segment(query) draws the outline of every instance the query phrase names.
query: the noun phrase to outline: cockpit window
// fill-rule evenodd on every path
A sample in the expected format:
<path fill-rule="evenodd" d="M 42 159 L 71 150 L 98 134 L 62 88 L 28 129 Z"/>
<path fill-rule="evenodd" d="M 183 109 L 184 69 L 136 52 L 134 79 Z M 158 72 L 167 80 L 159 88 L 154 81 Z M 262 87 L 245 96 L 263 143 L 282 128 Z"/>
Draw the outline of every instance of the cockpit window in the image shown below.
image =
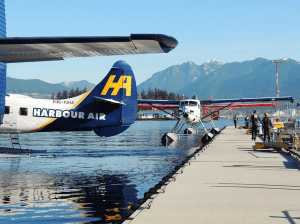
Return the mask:
<path fill-rule="evenodd" d="M 197 102 L 193 101 L 189 101 L 189 105 L 192 106 L 197 106 Z"/>
<path fill-rule="evenodd" d="M 28 112 L 28 109 L 26 108 L 22 108 L 21 106 L 19 114 L 25 116 L 27 116 Z"/>
<path fill-rule="evenodd" d="M 188 106 L 189 105 L 189 101 L 182 101 L 181 104 L 181 106 Z"/>
<path fill-rule="evenodd" d="M 196 106 L 199 104 L 195 101 L 181 101 L 181 106 Z"/>

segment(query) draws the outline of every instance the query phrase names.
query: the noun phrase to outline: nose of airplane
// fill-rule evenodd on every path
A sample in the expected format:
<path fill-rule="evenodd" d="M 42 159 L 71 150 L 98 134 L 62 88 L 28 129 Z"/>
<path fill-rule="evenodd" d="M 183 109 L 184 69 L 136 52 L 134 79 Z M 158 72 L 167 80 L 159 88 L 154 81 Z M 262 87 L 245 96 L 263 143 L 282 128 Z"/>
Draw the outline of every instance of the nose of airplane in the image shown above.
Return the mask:
<path fill-rule="evenodd" d="M 183 117 L 188 117 L 188 113 L 186 112 L 184 112 L 183 115 Z"/>

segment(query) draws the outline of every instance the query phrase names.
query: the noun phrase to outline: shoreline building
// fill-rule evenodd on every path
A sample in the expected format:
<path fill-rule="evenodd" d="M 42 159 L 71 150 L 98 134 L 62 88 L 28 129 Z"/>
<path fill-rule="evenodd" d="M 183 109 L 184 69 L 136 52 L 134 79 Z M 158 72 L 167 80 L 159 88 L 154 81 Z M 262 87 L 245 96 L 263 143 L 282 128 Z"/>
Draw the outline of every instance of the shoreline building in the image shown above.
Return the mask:
<path fill-rule="evenodd" d="M 3 120 L 5 109 L 5 104 L 6 86 L 6 80 L 7 68 L 6 63 L 2 62 L 0 62 L 0 123 L 1 125 Z M 1 38 L 5 38 L 6 36 L 6 24 L 5 9 L 4 0 L 0 0 L 0 36 Z"/>

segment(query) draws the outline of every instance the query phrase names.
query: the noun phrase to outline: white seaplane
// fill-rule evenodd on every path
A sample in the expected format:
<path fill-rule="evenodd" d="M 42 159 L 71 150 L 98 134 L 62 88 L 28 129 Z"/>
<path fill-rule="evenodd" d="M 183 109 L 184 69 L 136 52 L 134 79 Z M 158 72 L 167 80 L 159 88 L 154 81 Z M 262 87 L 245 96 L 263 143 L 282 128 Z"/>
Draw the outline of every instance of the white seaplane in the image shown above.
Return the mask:
<path fill-rule="evenodd" d="M 265 102 L 269 102 L 288 101 L 293 102 L 295 98 L 287 96 L 289 97 L 275 97 L 253 98 L 230 99 L 208 100 L 189 99 L 181 100 L 148 100 L 138 99 L 138 107 L 151 107 L 159 109 L 165 111 L 160 107 L 166 108 L 179 107 L 179 116 L 175 116 L 178 120 L 175 126 L 171 132 L 165 134 L 162 138 L 162 142 L 167 145 L 172 142 L 177 140 L 181 130 L 185 123 L 191 127 L 184 130 L 184 135 L 197 133 L 196 128 L 201 124 L 205 132 L 205 133 L 201 139 L 201 144 L 204 145 L 212 139 L 215 134 L 220 132 L 220 129 L 216 127 L 213 121 L 213 116 L 219 113 L 220 110 L 230 107 L 260 106 L 275 106 L 275 103 L 263 103 Z M 212 123 L 213 127 L 210 133 L 207 130 L 203 124 L 210 121 Z M 207 114 L 203 113 L 203 108 L 209 108 L 211 109 L 215 107 L 220 109 L 209 110 L 211 111 Z M 256 102 L 256 104 L 240 104 L 243 103 L 248 103 L 250 102 Z M 226 105 L 219 105 L 224 104 Z M 164 112 L 168 113 L 167 111 Z"/>

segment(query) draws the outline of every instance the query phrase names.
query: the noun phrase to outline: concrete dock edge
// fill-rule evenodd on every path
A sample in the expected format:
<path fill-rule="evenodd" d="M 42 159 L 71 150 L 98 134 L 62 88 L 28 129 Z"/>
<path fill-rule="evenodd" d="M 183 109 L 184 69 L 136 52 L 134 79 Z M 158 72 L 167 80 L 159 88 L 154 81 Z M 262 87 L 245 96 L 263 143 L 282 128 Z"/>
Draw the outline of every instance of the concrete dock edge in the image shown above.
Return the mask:
<path fill-rule="evenodd" d="M 131 216 L 132 220 L 128 220 L 124 221 L 125 224 L 144 223 L 142 224 L 153 223 L 300 223 L 300 199 L 300 185 L 299 170 L 296 163 L 299 164 L 299 160 L 285 154 L 276 152 L 273 150 L 252 150 L 253 141 L 251 141 L 251 136 L 245 134 L 245 130 L 231 127 L 227 127 L 213 142 L 205 151 L 197 153 L 194 157 L 190 159 L 190 165 L 184 167 L 182 174 L 180 169 L 174 174 L 176 180 L 171 181 L 168 185 L 164 193 L 156 194 L 149 199 L 137 210 Z"/>

